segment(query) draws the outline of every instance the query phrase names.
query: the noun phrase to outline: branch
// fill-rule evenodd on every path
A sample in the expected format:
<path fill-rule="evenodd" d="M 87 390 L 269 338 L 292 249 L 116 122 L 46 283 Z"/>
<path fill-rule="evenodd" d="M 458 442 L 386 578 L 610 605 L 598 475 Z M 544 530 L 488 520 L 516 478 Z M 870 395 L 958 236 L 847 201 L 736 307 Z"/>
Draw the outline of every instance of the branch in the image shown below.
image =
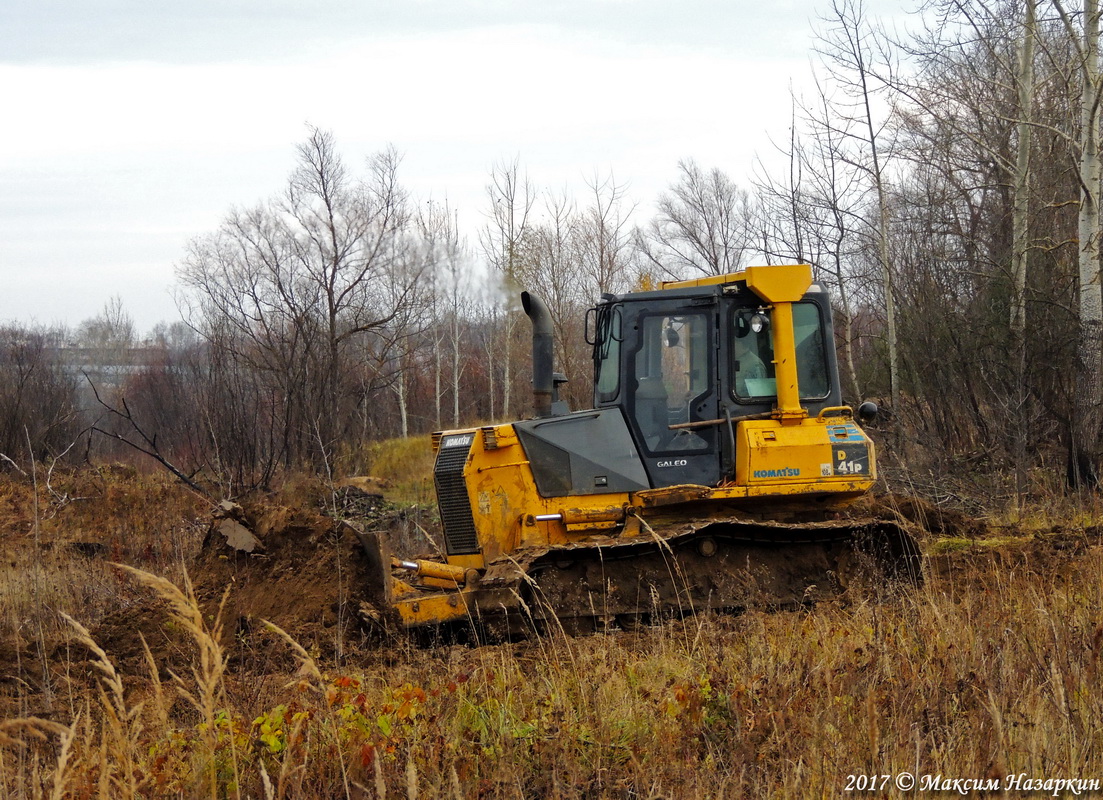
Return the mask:
<path fill-rule="evenodd" d="M 110 405 L 100 397 L 98 390 L 87 374 L 83 373 L 91 388 L 97 402 L 110 414 L 125 421 L 140 438 L 140 442 L 136 442 L 116 432 L 106 430 L 94 424 L 90 427 L 91 431 L 123 443 L 135 450 L 152 458 L 198 495 L 211 502 L 216 500 L 206 490 L 192 480 L 192 476 L 186 474 L 167 459 L 160 451 L 156 441 L 156 433 L 151 437 L 142 428 L 134 418 L 124 398 L 122 400 L 122 410 Z"/>

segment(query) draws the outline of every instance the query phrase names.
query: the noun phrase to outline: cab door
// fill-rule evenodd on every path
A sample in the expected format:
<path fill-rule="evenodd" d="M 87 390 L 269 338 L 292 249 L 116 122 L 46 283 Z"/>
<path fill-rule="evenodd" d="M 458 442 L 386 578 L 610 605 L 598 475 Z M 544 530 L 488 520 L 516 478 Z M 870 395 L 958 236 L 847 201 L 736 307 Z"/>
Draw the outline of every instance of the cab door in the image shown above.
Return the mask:
<path fill-rule="evenodd" d="M 625 374 L 624 397 L 621 402 L 653 488 L 687 483 L 714 487 L 721 479 L 719 436 L 715 421 L 720 410 L 717 386 L 718 361 L 716 304 L 687 307 L 684 302 L 678 304 L 655 302 L 625 320 L 623 369 Z"/>

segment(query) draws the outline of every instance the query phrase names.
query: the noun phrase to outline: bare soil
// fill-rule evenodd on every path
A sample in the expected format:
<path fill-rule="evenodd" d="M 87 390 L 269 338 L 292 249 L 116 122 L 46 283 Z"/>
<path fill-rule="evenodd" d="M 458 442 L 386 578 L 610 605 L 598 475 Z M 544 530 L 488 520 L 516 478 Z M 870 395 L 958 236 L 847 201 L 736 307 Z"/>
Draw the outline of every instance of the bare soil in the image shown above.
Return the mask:
<path fill-rule="evenodd" d="M 41 611 L 46 623 L 15 619 L 0 628 L 0 715 L 52 715 L 64 695 L 95 676 L 94 657 L 56 613 L 63 610 L 88 627 L 95 641 L 133 685 L 150 675 L 142 639 L 148 646 L 162 678 L 189 674 L 196 650 L 191 637 L 172 620 L 167 604 L 111 562 L 129 563 L 182 584 L 185 571 L 167 555 L 153 560 L 142 556 L 163 546 L 157 533 L 138 530 L 125 509 L 142 508 L 144 514 L 186 513 L 195 544 L 180 547 L 185 570 L 210 628 L 219 620 L 231 672 L 264 675 L 287 672 L 296 666 L 287 645 L 263 625 L 266 620 L 283 629 L 315 656 L 326 661 L 362 658 L 376 646 L 360 623 L 359 610 L 366 595 L 364 558 L 359 540 L 343 522 L 382 531 L 406 548 L 418 539 L 410 533 L 425 526 L 415 510 L 390 508 L 380 495 L 352 486 L 332 492 L 316 487 L 251 498 L 235 508 L 234 515 L 261 545 L 251 554 L 233 549 L 217 529 L 226 512 L 168 501 L 159 483 L 146 503 L 135 496 L 143 487 L 82 487 L 87 493 L 80 503 L 65 502 L 45 511 L 54 515 L 37 538 L 31 534 L 32 500 L 25 491 L 0 492 L 0 513 L 11 512 L 0 523 L 1 568 L 15 578 L 34 558 L 43 559 L 55 582 L 81 585 L 52 589 L 63 595 Z M 93 590 L 105 596 L 101 604 L 83 602 Z M 13 594 L 22 588 L 10 579 L 4 582 Z M 63 577 L 76 569 L 76 578 Z"/>
<path fill-rule="evenodd" d="M 308 651 L 326 660 L 339 659 L 372 644 L 360 621 L 360 605 L 367 599 L 366 566 L 361 544 L 343 520 L 364 528 L 401 531 L 403 513 L 387 507 L 381 495 L 375 495 L 347 486 L 333 496 L 309 498 L 304 504 L 292 506 L 276 495 L 243 502 L 229 514 L 218 510 L 211 518 L 198 555 L 187 571 L 209 624 L 220 621 L 231 670 L 242 669 L 264 673 L 290 668 L 292 660 L 287 646 L 269 631 L 264 623 L 271 623 L 288 633 Z M 189 646 L 167 621 L 167 610 L 160 601 L 151 597 L 144 607 L 109 617 L 92 632 L 98 643 L 125 663 L 144 657 L 125 621 L 138 617 L 159 620 L 146 637 L 159 663 L 172 668 L 189 663 Z M 254 535 L 259 546 L 251 553 L 232 548 L 219 529 L 219 523 L 230 516 Z"/>

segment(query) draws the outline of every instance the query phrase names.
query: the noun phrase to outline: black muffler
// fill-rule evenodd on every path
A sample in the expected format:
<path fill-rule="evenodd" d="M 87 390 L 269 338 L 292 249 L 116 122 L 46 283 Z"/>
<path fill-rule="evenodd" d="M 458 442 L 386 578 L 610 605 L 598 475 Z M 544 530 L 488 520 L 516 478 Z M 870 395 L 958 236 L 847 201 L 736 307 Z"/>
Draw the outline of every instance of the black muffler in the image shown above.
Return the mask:
<path fill-rule="evenodd" d="M 545 303 L 539 296 L 526 291 L 521 293 L 522 306 L 532 325 L 532 377 L 534 408 L 534 417 L 541 418 L 552 416 L 552 407 L 554 387 L 553 340 L 551 316 Z"/>

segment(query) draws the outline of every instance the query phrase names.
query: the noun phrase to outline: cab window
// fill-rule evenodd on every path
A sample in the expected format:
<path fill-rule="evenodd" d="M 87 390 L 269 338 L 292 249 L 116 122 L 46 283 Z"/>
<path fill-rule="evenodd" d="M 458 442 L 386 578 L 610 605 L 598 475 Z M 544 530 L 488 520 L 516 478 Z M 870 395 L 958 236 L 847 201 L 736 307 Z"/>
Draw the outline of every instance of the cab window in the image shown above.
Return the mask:
<path fill-rule="evenodd" d="M 774 399 L 777 394 L 771 319 L 767 309 L 745 308 L 736 310 L 733 323 L 732 364 L 733 391 L 736 398 L 743 402 L 762 402 Z M 806 302 L 793 304 L 793 314 L 797 364 L 797 376 L 801 399 L 822 400 L 829 392 L 822 320 L 818 306 Z"/>
<path fill-rule="evenodd" d="M 595 352 L 596 372 L 596 391 L 599 402 L 610 402 L 617 398 L 620 388 L 620 376 L 621 324 L 622 315 L 619 307 L 604 306 L 598 309 Z"/>
<path fill-rule="evenodd" d="M 798 303 L 793 306 L 798 378 L 801 399 L 819 400 L 827 397 L 830 390 L 827 367 L 823 325 L 819 307 L 813 303 Z"/>
<path fill-rule="evenodd" d="M 675 316 L 647 316 L 640 320 L 640 348 L 635 356 L 634 370 L 635 376 L 633 415 L 647 449 L 652 452 L 688 451 L 708 448 L 708 441 L 689 429 L 670 429 L 671 425 L 691 422 L 691 410 L 694 400 L 709 392 L 708 316 L 701 314 L 684 314 Z"/>

